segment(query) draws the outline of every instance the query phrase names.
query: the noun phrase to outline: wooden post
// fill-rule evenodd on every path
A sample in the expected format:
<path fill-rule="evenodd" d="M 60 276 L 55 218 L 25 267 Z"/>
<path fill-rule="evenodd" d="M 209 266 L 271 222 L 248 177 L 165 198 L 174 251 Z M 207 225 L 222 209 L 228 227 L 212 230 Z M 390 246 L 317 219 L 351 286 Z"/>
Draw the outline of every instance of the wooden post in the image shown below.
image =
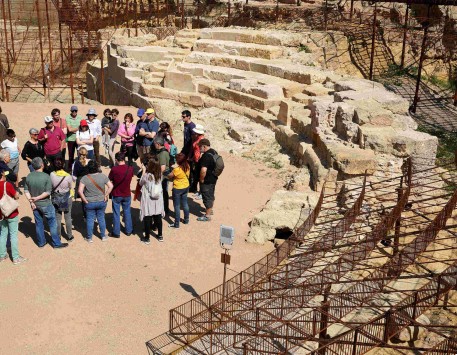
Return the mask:
<path fill-rule="evenodd" d="M 372 42 L 370 60 L 369 79 L 373 80 L 374 59 L 375 51 L 376 30 L 377 12 L 377 4 L 375 1 L 375 6 L 373 18 L 372 33 Z"/>
<path fill-rule="evenodd" d="M 402 52 L 401 57 L 401 65 L 400 63 L 401 68 L 404 68 L 405 55 L 406 45 L 407 34 L 408 26 L 409 10 L 409 6 L 407 3 L 407 7 L 406 9 L 404 25 L 403 32 Z"/>
<path fill-rule="evenodd" d="M 393 255 L 397 254 L 399 250 L 399 239 L 401 223 L 401 213 L 399 217 L 395 222 L 395 229 L 394 240 L 393 251 Z M 397 190 L 397 203 L 401 200 L 403 193 L 403 176 L 401 176 L 400 181 L 400 186 Z"/>
<path fill-rule="evenodd" d="M 156 21 L 157 27 L 160 27 L 159 10 L 159 0 L 156 0 Z"/>
<path fill-rule="evenodd" d="M 59 16 L 58 27 L 59 25 L 59 41 L 60 45 L 61 63 L 61 71 L 62 71 L 61 75 L 63 75 L 64 71 L 64 50 L 62 36 L 62 28 L 60 18 L 60 0 L 57 0 L 57 8 Z"/>
<path fill-rule="evenodd" d="M 82 84 L 79 84 L 78 87 L 78 89 L 80 93 L 81 99 L 81 103 L 84 104 L 84 97 L 83 88 Z"/>
<path fill-rule="evenodd" d="M 8 34 L 7 29 L 6 18 L 5 5 L 4 1 L 0 1 L 2 2 L 2 11 L 4 30 L 5 45 L 5 49 L 7 64 L 7 69 L 8 74 L 10 73 L 11 69 L 9 54 Z"/>
<path fill-rule="evenodd" d="M 230 0 L 229 0 L 227 10 L 227 26 L 230 26 L 231 16 L 231 4 Z"/>
<path fill-rule="evenodd" d="M 351 21 L 353 17 L 354 1 L 354 0 L 351 0 L 350 7 L 350 19 Z"/>
<path fill-rule="evenodd" d="M 135 0 L 134 2 L 134 6 L 135 22 L 135 36 L 138 37 L 138 22 L 137 5 L 137 1 Z"/>
<path fill-rule="evenodd" d="M 416 83 L 415 93 L 411 109 L 412 112 L 415 113 L 417 108 L 417 104 L 419 100 L 419 93 L 423 63 L 425 57 L 426 45 L 427 38 L 429 26 L 430 14 L 430 5 L 428 5 L 427 18 L 426 22 L 424 24 L 424 30 L 422 43 L 421 47 L 421 51 L 417 76 Z"/>
<path fill-rule="evenodd" d="M 68 48 L 70 63 L 70 85 L 71 93 L 72 103 L 74 103 L 74 94 L 73 75 L 73 57 L 72 38 L 72 34 L 71 27 L 69 27 L 69 37 Z"/>
<path fill-rule="evenodd" d="M 11 38 L 11 42 L 13 57 L 13 63 L 15 63 L 17 58 L 16 57 L 15 53 L 14 40 L 12 23 L 11 6 L 11 2 L 12 1 L 8 0 L 8 6 L 9 20 L 10 34 Z"/>
<path fill-rule="evenodd" d="M 50 22 L 49 15 L 48 0 L 45 0 L 46 16 L 47 24 L 48 44 L 49 49 L 50 67 L 50 71 L 49 76 L 50 74 L 50 80 L 51 84 L 48 86 L 52 86 L 54 82 L 54 68 L 53 63 L 52 44 L 51 39 Z"/>
<path fill-rule="evenodd" d="M 8 103 L 10 100 L 9 94 L 10 88 L 10 86 L 6 84 L 6 99 Z"/>
<path fill-rule="evenodd" d="M 0 56 L 0 76 L 1 94 L 2 95 L 1 98 L 3 102 L 5 99 L 4 79 L 4 74 L 2 62 L 1 55 Z"/>
<path fill-rule="evenodd" d="M 115 7 L 115 0 L 113 2 L 113 19 L 115 31 L 117 28 L 117 15 Z M 89 2 L 90 1 L 86 2 L 89 3 Z"/>
<path fill-rule="evenodd" d="M 88 1 L 86 2 L 87 24 L 87 38 L 88 56 L 88 60 L 89 60 L 91 53 L 91 49 L 90 30 L 91 21 L 90 10 L 90 1 Z"/>
<path fill-rule="evenodd" d="M 181 7 L 182 11 L 181 18 L 181 29 L 185 28 L 184 27 L 184 15 L 185 17 L 184 10 L 185 12 L 184 7 L 184 0 L 182 0 Z"/>
<path fill-rule="evenodd" d="M 39 0 L 35 0 L 36 9 L 37 15 L 38 31 L 39 39 L 40 57 L 41 59 L 42 77 L 43 82 L 41 83 L 43 84 L 44 96 L 46 99 L 46 84 L 45 80 L 46 80 L 45 76 L 44 61 L 43 45 L 42 41 L 41 20 L 39 8 Z"/>

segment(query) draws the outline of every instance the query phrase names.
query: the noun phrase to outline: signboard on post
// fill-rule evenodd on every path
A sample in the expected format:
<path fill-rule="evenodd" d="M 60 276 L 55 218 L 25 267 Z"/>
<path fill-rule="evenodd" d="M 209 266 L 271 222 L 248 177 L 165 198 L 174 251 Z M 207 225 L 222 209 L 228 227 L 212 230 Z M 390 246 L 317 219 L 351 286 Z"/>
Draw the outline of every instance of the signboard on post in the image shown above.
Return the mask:
<path fill-rule="evenodd" d="M 234 240 L 234 228 L 230 226 L 221 225 L 220 228 L 220 244 L 222 248 L 226 249 L 230 249 L 233 244 Z"/>

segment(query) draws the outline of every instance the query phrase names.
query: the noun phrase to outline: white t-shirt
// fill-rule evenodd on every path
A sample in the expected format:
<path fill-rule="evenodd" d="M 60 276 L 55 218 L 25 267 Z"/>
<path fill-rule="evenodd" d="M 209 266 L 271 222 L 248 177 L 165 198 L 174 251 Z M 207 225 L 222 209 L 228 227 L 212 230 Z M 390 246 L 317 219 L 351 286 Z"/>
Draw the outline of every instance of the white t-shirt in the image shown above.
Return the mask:
<path fill-rule="evenodd" d="M 100 136 L 102 135 L 101 121 L 96 118 L 94 118 L 92 122 L 91 120 L 87 119 L 87 123 L 92 133 L 95 140 Z"/>
<path fill-rule="evenodd" d="M 7 139 L 2 142 L 1 143 L 1 147 L 8 150 L 10 154 L 10 158 L 13 159 L 15 159 L 19 157 L 18 142 L 17 137 L 15 137 L 14 141 L 9 141 L 11 140 Z"/>
<path fill-rule="evenodd" d="M 93 137 L 91 130 L 90 129 L 86 131 L 79 131 L 79 129 L 76 133 L 76 139 L 84 140 L 88 140 L 92 137 Z M 79 150 L 82 147 L 86 148 L 89 152 L 89 150 L 93 150 L 93 144 L 81 144 L 83 145 L 79 145 L 77 149 Z"/>

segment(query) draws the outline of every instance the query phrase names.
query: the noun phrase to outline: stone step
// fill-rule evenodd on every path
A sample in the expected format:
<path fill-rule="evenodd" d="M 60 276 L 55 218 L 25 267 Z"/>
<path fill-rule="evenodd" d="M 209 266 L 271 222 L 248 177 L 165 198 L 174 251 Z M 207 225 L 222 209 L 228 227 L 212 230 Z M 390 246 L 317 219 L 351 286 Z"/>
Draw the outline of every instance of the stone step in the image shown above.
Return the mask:
<path fill-rule="evenodd" d="M 328 78 L 333 81 L 337 81 L 341 79 L 341 75 L 335 74 L 334 72 L 314 67 L 301 65 L 290 61 L 286 59 L 278 59 L 268 60 L 260 58 L 254 58 L 246 56 L 202 52 L 196 49 L 184 58 L 184 62 L 217 66 L 230 68 L 266 74 L 277 77 L 309 85 L 315 83 L 324 83 Z"/>
<path fill-rule="evenodd" d="M 304 105 L 308 105 L 311 98 L 312 97 L 308 95 L 303 93 L 301 93 L 294 95 L 292 98 L 293 101 L 304 104 Z"/>
<path fill-rule="evenodd" d="M 186 29 L 176 32 L 175 37 L 176 38 L 183 38 L 192 39 L 196 39 L 200 37 L 200 30 L 195 30 Z"/>
<path fill-rule="evenodd" d="M 165 74 L 165 72 L 151 72 L 148 74 L 152 77 L 160 78 L 164 78 Z"/>
<path fill-rule="evenodd" d="M 217 99 L 231 101 L 249 108 L 261 111 L 265 111 L 269 108 L 280 104 L 281 100 L 275 100 L 263 99 L 259 97 L 230 89 L 227 84 L 212 80 L 201 78 L 195 80 L 198 92 L 200 93 Z"/>
<path fill-rule="evenodd" d="M 281 57 L 285 54 L 283 48 L 275 46 L 246 43 L 231 41 L 222 41 L 210 39 L 198 39 L 194 45 L 194 50 L 203 52 L 224 54 L 229 56 L 234 55 L 268 59 L 276 59 Z"/>
<path fill-rule="evenodd" d="M 185 49 L 190 49 L 194 46 L 195 42 L 197 39 L 192 40 L 192 39 L 175 37 L 174 42 L 178 47 Z"/>
<path fill-rule="evenodd" d="M 277 30 L 263 30 L 261 31 L 249 29 L 229 28 L 208 28 L 200 30 L 200 39 L 206 39 L 222 41 L 227 41 L 249 43 L 264 45 L 279 46 L 298 47 L 303 38 L 303 34 Z"/>
<path fill-rule="evenodd" d="M 288 98 L 298 93 L 303 93 L 307 86 L 296 82 L 271 76 L 269 75 L 242 70 L 216 66 L 197 64 L 181 63 L 176 66 L 180 71 L 189 73 L 197 77 L 203 77 L 209 79 L 225 82 L 229 82 L 235 79 L 247 79 L 258 82 L 260 84 L 270 86 L 269 91 L 265 93 L 263 92 L 258 94 L 262 97 L 268 98 L 268 96 L 276 96 L 277 92 L 273 90 L 275 87 L 282 90 L 283 96 Z"/>
<path fill-rule="evenodd" d="M 184 49 L 175 47 L 146 46 L 142 47 L 133 47 L 123 46 L 116 49 L 118 55 L 124 58 L 131 58 L 139 62 L 150 63 L 161 61 L 167 56 L 174 55 L 185 55 L 189 54 L 189 50 Z"/>

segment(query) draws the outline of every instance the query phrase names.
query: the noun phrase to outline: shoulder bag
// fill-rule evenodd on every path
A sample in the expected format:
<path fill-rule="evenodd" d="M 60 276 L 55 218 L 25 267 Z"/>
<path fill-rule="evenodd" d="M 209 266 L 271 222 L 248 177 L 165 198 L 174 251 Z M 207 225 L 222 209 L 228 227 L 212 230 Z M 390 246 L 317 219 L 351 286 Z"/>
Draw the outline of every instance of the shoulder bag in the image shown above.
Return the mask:
<path fill-rule="evenodd" d="M 68 176 L 64 176 L 54 188 L 52 189 L 51 194 L 51 201 L 55 208 L 58 212 L 67 212 L 69 211 L 69 207 L 70 191 L 68 191 L 64 193 L 63 194 L 56 191 L 57 189 L 65 179 Z"/>
<path fill-rule="evenodd" d="M 19 206 L 18 202 L 13 198 L 7 194 L 7 183 L 5 180 L 4 185 L 4 190 L 2 198 L 0 200 L 0 209 L 2 213 L 3 218 L 9 217 Z"/>
<path fill-rule="evenodd" d="M 104 188 L 101 188 L 90 175 L 89 173 L 87 176 L 91 181 L 97 189 L 101 191 L 104 196 L 105 192 Z"/>

